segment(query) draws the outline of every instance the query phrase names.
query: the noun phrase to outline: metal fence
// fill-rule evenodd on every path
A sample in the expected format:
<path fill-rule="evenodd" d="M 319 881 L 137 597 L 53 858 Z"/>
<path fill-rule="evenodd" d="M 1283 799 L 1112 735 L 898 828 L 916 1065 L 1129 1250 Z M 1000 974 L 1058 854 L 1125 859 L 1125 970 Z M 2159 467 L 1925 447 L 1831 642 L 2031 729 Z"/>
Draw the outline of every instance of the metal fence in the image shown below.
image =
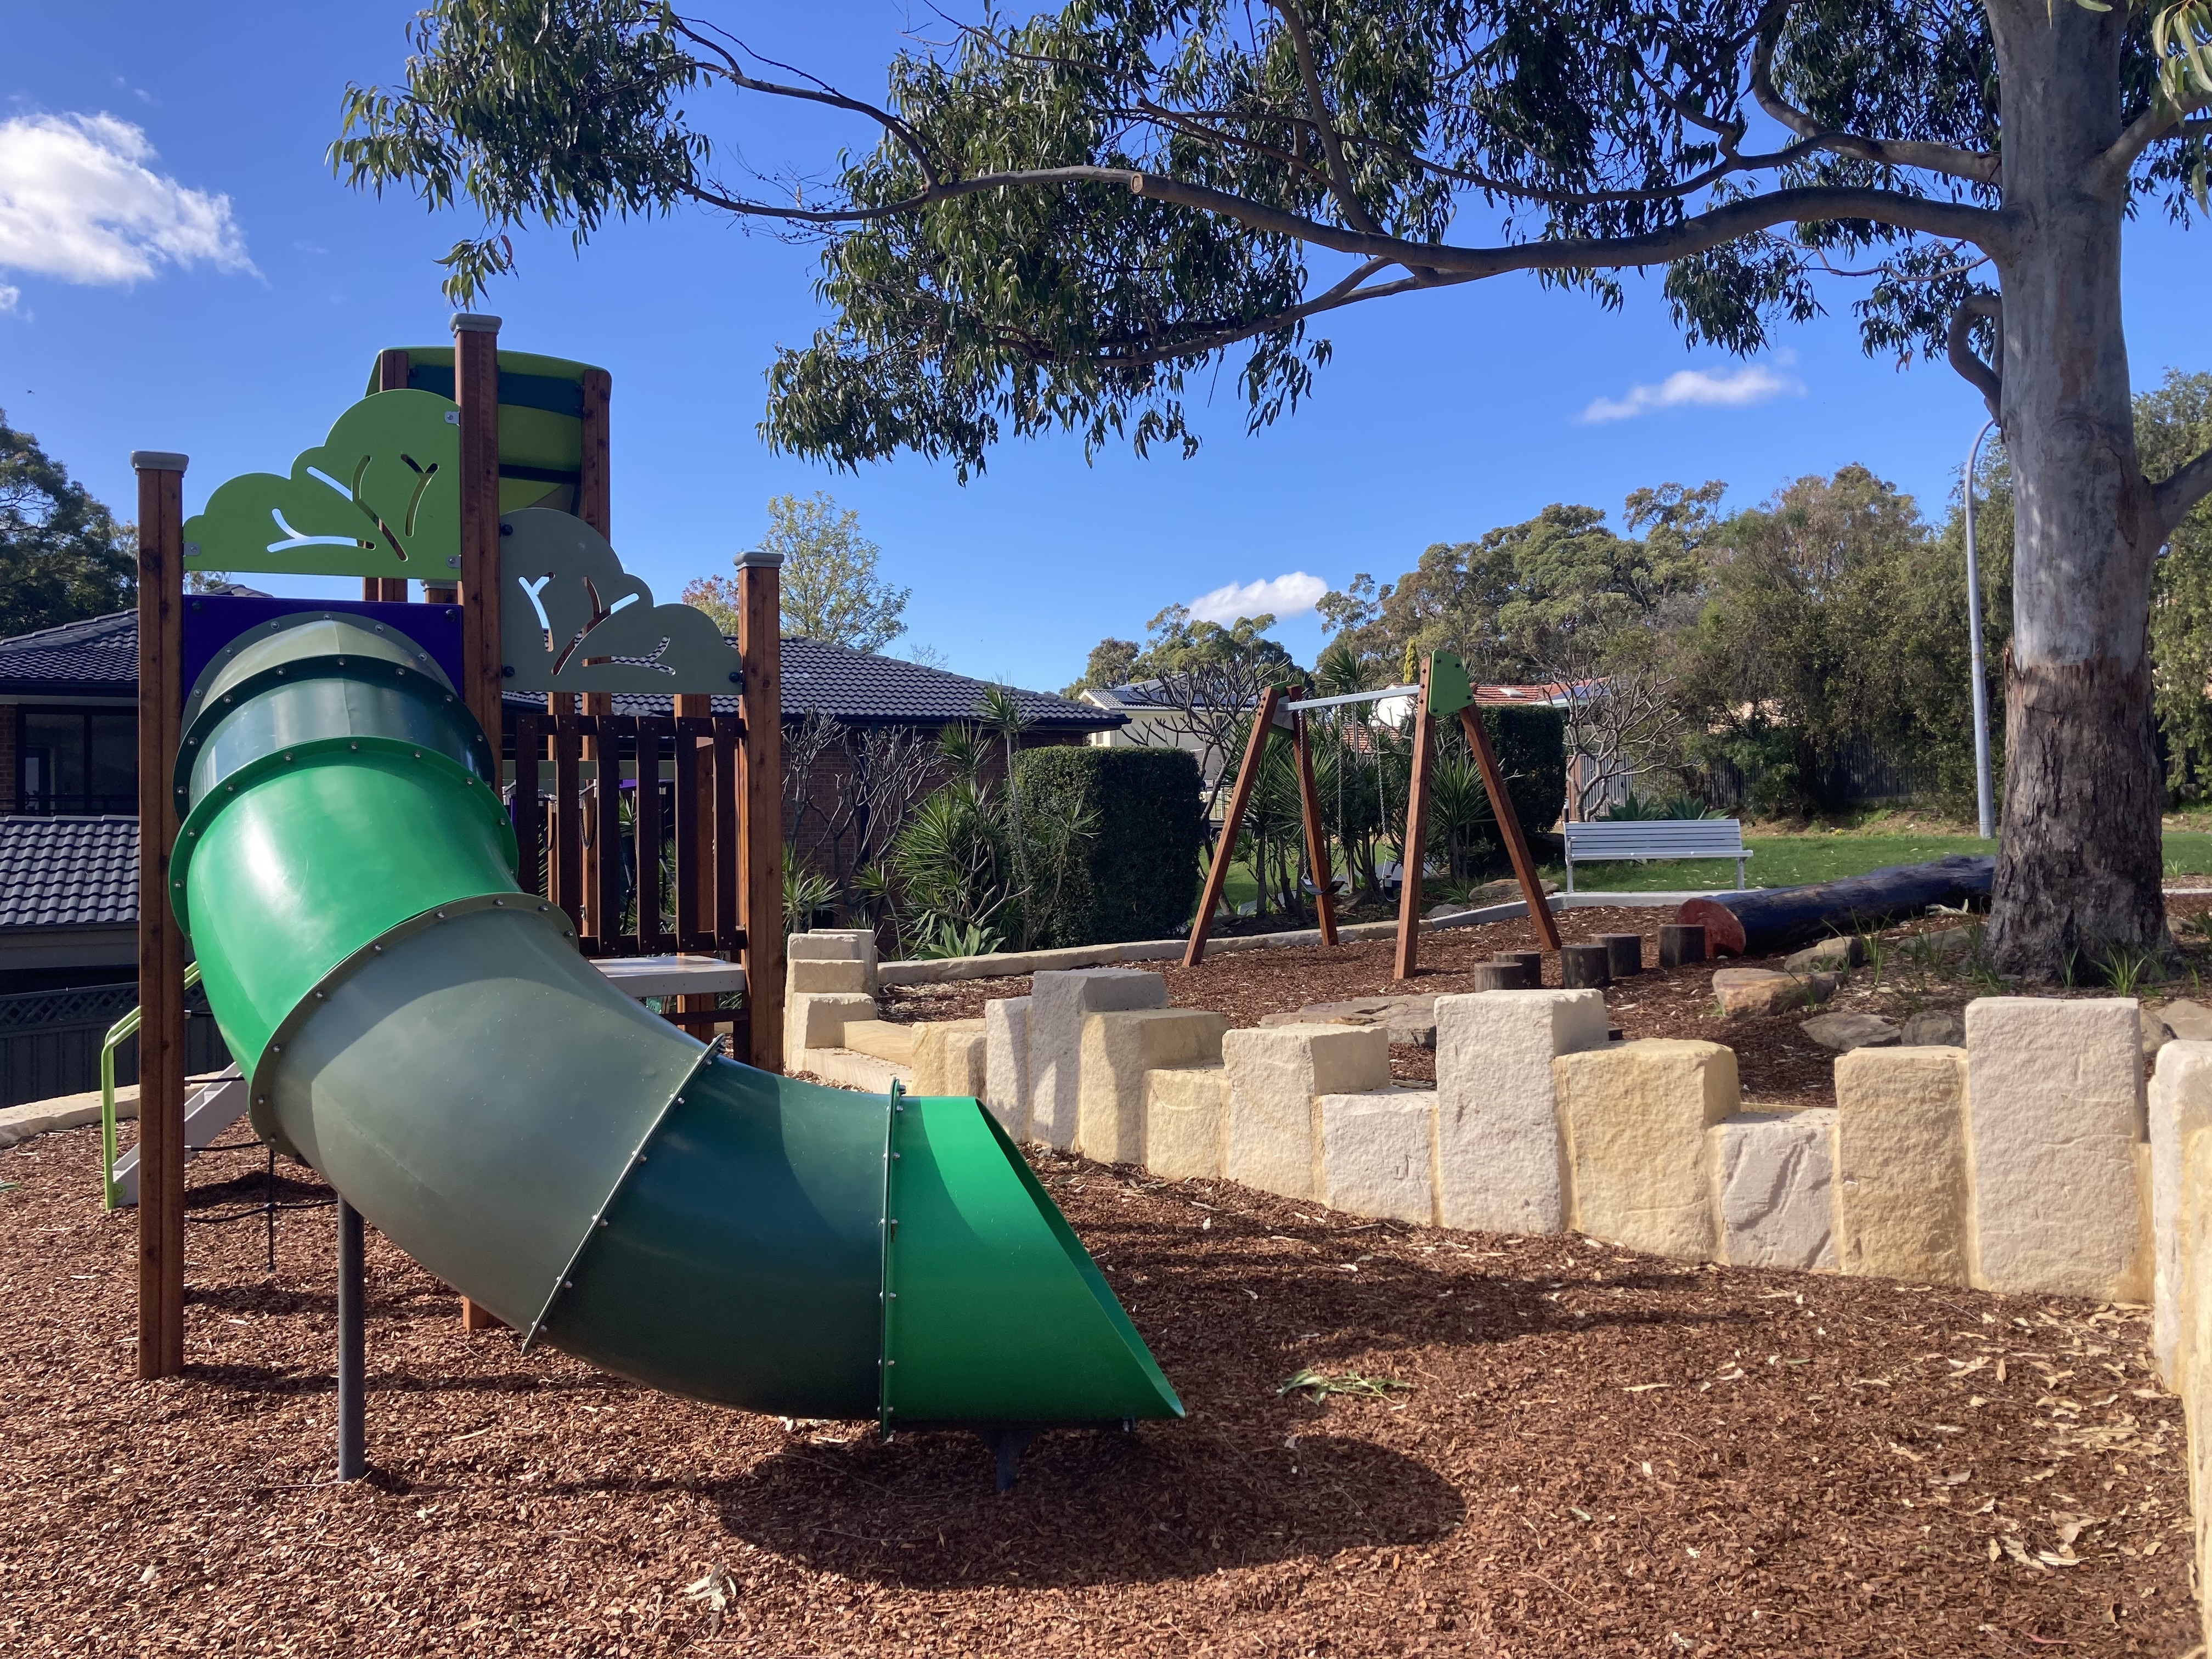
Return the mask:
<path fill-rule="evenodd" d="M 138 1001 L 135 982 L 0 996 L 0 1108 L 99 1089 L 100 1052 L 107 1030 Z M 198 988 L 187 994 L 186 1069 L 189 1074 L 219 1070 L 231 1060 Z M 135 1036 L 119 1047 L 117 1057 L 118 1085 L 137 1082 L 138 1041 Z"/>

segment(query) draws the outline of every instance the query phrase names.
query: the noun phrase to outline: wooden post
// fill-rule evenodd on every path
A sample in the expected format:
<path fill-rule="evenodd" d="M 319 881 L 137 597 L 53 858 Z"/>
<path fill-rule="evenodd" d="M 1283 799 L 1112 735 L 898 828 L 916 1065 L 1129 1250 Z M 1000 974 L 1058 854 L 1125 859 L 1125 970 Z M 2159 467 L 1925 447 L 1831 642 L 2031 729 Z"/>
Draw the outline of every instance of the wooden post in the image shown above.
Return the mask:
<path fill-rule="evenodd" d="M 581 441 L 576 515 L 611 542 L 609 410 L 611 377 L 603 369 L 588 369 L 581 380 Z"/>
<path fill-rule="evenodd" d="M 1324 945 L 1334 946 L 1338 943 L 1333 893 L 1334 878 L 1310 756 L 1306 714 L 1302 711 L 1293 713 L 1292 739 L 1309 860 L 1316 890 L 1316 915 Z"/>
<path fill-rule="evenodd" d="M 500 318 L 462 313 L 453 317 L 456 397 L 460 416 L 460 584 L 463 611 L 463 700 L 495 746 L 501 738 L 501 696 L 499 440 L 497 342 Z"/>
<path fill-rule="evenodd" d="M 678 723 L 675 737 L 674 796 L 676 856 L 674 909 L 677 921 L 675 949 L 680 952 L 696 949 L 696 933 L 713 925 L 713 850 L 712 743 L 680 724 L 687 719 L 705 719 L 711 715 L 711 696 L 702 694 L 677 694 L 672 707 Z M 718 1004 L 712 994 L 690 994 L 676 999 L 679 1014 L 711 1013 Z"/>
<path fill-rule="evenodd" d="M 782 871 L 783 853 L 780 643 L 780 555 L 755 548 L 737 555 L 742 675 L 741 707 L 745 726 L 738 769 L 738 883 L 743 896 L 738 923 L 745 932 L 745 1048 L 749 1064 L 773 1073 L 782 1071 L 785 962 Z"/>
<path fill-rule="evenodd" d="M 1462 731 L 1476 758 L 1492 811 L 1534 923 L 1548 949 L 1555 952 L 1562 947 L 1555 921 L 1551 912 L 1522 826 L 1509 797 L 1501 768 L 1477 708 L 1473 704 L 1459 711 Z"/>
<path fill-rule="evenodd" d="M 143 1379 L 179 1375 L 184 1367 L 184 1218 L 185 1032 L 184 1006 L 185 942 L 171 908 L 171 855 L 180 818 L 170 775 L 180 738 L 182 702 L 182 478 L 188 458 L 174 453 L 135 452 L 131 458 L 139 483 L 137 784 L 139 819 L 138 921 L 140 1129 L 138 1375 Z"/>
<path fill-rule="evenodd" d="M 1420 670 L 1419 690 L 1415 708 L 1411 784 L 1401 854 L 1401 896 L 1394 977 L 1401 981 L 1411 979 L 1417 970 L 1419 936 L 1425 842 L 1436 744 L 1434 721 L 1429 712 L 1431 662 L 1425 659 Z"/>
<path fill-rule="evenodd" d="M 1195 966 L 1202 960 L 1212 916 L 1220 902 L 1243 817 L 1249 800 L 1283 688 L 1271 685 L 1264 690 L 1255 713 L 1253 727 L 1234 787 L 1223 827 L 1213 852 L 1197 915 L 1194 921 L 1182 963 L 1185 967 Z"/>

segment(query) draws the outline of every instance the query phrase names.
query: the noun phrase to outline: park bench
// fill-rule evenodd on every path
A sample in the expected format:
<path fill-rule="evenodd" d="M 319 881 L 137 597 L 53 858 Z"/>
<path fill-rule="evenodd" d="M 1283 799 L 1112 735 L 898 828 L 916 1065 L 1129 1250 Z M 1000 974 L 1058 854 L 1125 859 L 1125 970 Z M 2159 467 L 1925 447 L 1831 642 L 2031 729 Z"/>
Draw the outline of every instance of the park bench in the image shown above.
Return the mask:
<path fill-rule="evenodd" d="M 1641 860 L 1723 859 L 1735 861 L 1737 890 L 1744 889 L 1744 863 L 1752 854 L 1742 846 L 1740 820 L 1715 818 L 1569 822 L 1563 825 L 1567 893 L 1575 892 L 1574 870 L 1577 861 Z"/>

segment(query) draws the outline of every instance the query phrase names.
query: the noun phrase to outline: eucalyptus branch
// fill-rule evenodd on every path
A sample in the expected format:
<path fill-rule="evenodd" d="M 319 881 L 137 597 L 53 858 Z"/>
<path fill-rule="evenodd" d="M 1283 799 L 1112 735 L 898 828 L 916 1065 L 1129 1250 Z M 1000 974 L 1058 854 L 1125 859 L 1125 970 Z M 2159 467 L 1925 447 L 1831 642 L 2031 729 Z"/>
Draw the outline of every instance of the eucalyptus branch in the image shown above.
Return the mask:
<path fill-rule="evenodd" d="M 1282 20 L 1291 40 L 1312 123 L 1326 161 L 1333 191 L 1347 221 L 1356 228 L 1372 234 L 1382 234 L 1382 228 L 1356 193 L 1335 129 L 1329 119 L 1317 64 L 1304 19 L 1295 0 L 1267 0 Z"/>
<path fill-rule="evenodd" d="M 1880 139 L 1823 127 L 1810 113 L 1791 104 L 1776 89 L 1772 76 L 1773 58 L 1791 0 L 1773 0 L 1765 11 L 1750 64 L 1750 87 L 1760 107 L 1774 119 L 1820 149 L 1878 166 L 1935 172 L 1993 187 L 2001 182 L 2001 157 L 1942 143 Z"/>
<path fill-rule="evenodd" d="M 2154 98 L 2151 107 L 2128 125 L 2118 139 L 2088 165 L 2092 187 L 2104 195 L 2127 190 L 2134 164 L 2153 143 L 2166 138 L 2196 138 L 2212 134 L 2212 120 L 2186 119 L 2196 110 L 2212 106 L 2212 89 L 2192 88 L 2192 95 L 2178 106 L 2161 94 Z"/>
<path fill-rule="evenodd" d="M 2154 509 L 2157 515 L 2162 537 L 2170 537 L 2193 507 L 2212 495 L 2212 448 L 2206 449 L 2152 489 Z"/>
<path fill-rule="evenodd" d="M 1992 356 L 2002 362 L 2003 333 L 2002 301 L 1995 295 L 1973 295 L 1963 300 L 1954 314 L 1947 333 L 1947 355 L 1951 366 L 1981 392 L 1990 416 L 2002 422 L 2002 384 L 1998 370 L 1975 356 L 1970 334 L 1974 322 L 1984 319 L 1990 321 L 1996 331 L 1996 348 Z"/>

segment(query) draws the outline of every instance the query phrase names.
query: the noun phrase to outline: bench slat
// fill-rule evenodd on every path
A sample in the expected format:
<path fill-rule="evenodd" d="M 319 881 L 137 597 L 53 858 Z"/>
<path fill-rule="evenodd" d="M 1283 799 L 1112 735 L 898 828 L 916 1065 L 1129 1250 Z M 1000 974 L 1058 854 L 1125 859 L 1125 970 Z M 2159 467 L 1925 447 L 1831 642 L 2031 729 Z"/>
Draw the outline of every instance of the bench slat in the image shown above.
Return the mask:
<path fill-rule="evenodd" d="M 1571 856 L 1594 859 L 1719 857 L 1732 858 L 1750 856 L 1741 844 L 1740 820 L 1654 820 L 1566 823 L 1562 831 Z"/>

